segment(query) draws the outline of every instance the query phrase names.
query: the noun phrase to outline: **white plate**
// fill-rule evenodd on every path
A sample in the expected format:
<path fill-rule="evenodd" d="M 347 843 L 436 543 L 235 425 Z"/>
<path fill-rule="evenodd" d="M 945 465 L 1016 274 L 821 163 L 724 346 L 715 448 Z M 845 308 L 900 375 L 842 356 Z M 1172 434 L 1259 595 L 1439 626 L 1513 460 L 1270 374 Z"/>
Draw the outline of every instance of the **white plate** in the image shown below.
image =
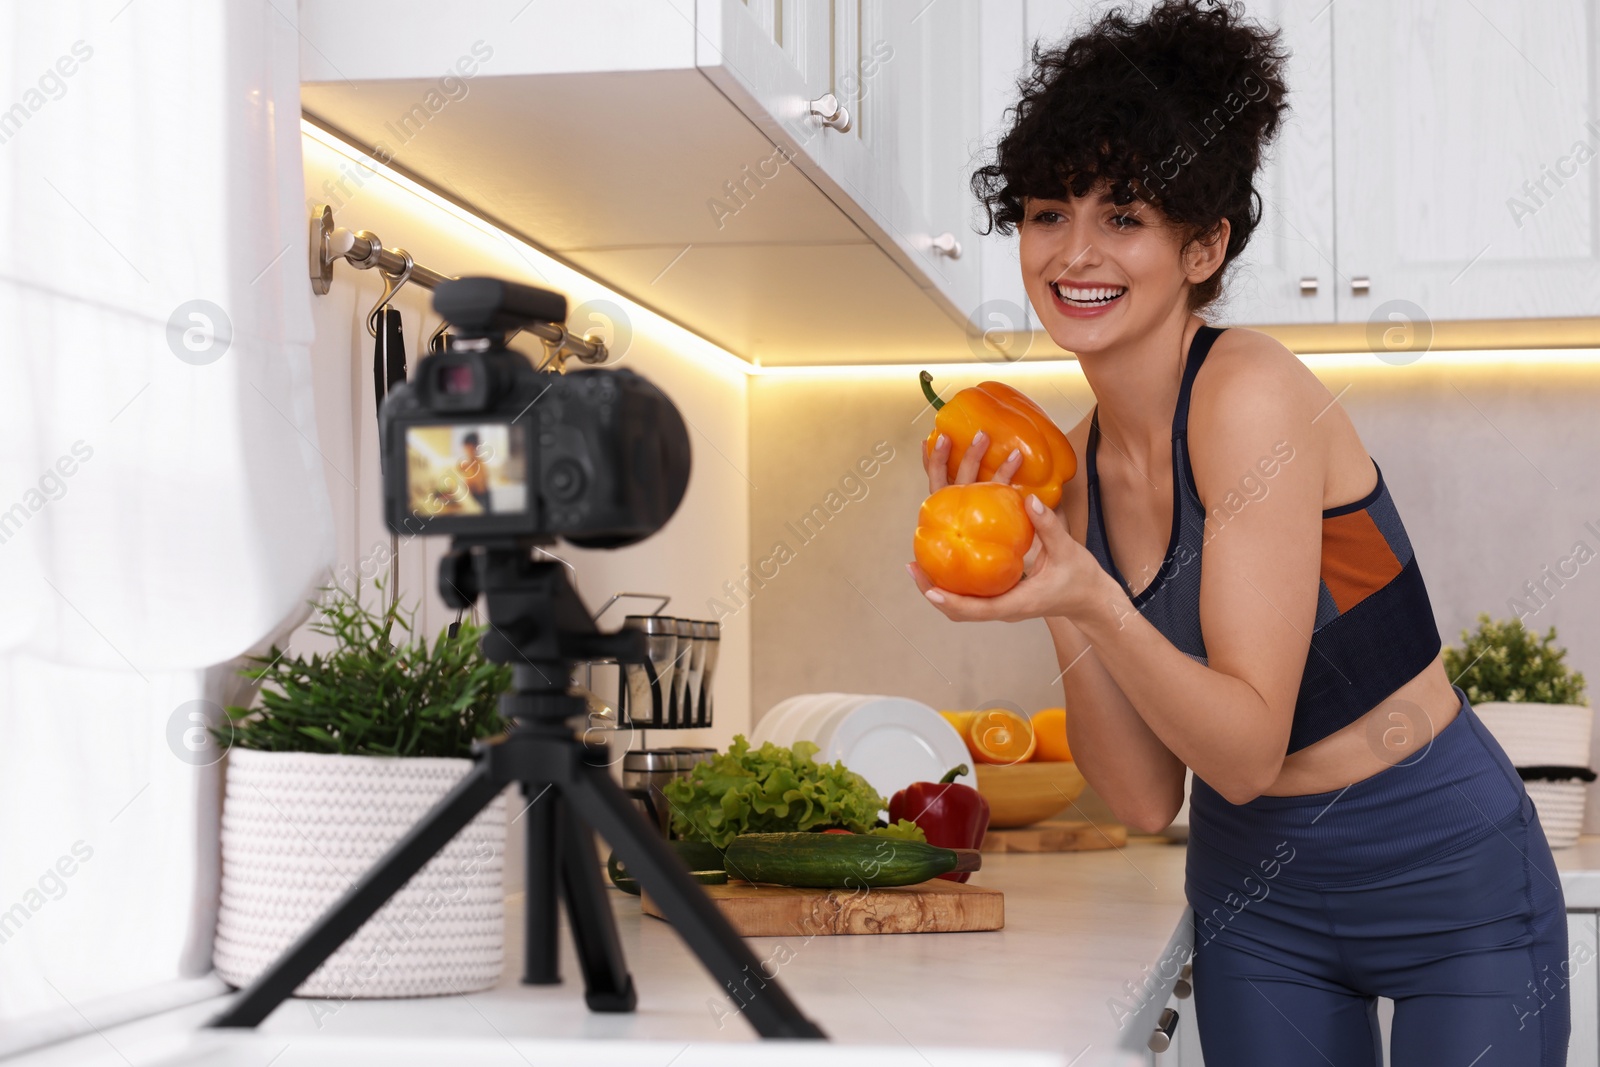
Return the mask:
<path fill-rule="evenodd" d="M 914 700 L 892 697 L 876 697 L 850 710 L 839 722 L 817 760 L 841 760 L 847 768 L 862 775 L 886 799 L 915 781 L 938 782 L 950 769 L 964 763 L 971 767 L 973 762 L 962 739 L 953 726 L 933 708 Z M 969 774 L 957 777 L 956 781 L 976 787 L 976 778 L 969 769 Z"/>
<path fill-rule="evenodd" d="M 769 709 L 755 725 L 748 735 L 752 747 L 758 747 L 765 741 L 773 740 L 782 719 L 795 706 L 812 700 L 818 694 L 799 694 L 780 701 Z"/>
<path fill-rule="evenodd" d="M 765 732 L 764 739 L 783 747 L 791 746 L 794 739 L 794 731 L 796 724 L 822 703 L 829 703 L 844 694 L 834 692 L 802 694 L 787 701 L 781 718 L 774 715 L 769 729 Z"/>
<path fill-rule="evenodd" d="M 820 760 L 833 727 L 850 711 L 875 697 L 861 694 L 840 694 L 834 699 L 820 703 L 807 714 L 799 719 L 793 732 L 790 743 L 803 739 L 817 743 L 819 750 L 816 757 Z"/>

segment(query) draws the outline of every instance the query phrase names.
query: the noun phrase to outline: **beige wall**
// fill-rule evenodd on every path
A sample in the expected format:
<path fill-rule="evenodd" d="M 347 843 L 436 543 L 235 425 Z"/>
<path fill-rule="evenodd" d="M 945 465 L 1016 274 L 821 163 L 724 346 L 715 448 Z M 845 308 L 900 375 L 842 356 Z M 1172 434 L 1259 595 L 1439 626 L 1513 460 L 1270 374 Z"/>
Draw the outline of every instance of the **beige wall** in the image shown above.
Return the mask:
<path fill-rule="evenodd" d="M 751 387 L 751 560 L 771 556 L 774 542 L 786 539 L 795 554 L 750 599 L 754 623 L 752 696 L 757 718 L 776 702 L 797 692 L 830 690 L 892 693 L 949 709 L 1008 699 L 1030 710 L 1061 703 L 1054 652 L 1043 622 L 952 624 L 922 598 L 905 571 L 917 509 L 927 490 L 918 449 L 932 422 L 912 369 L 886 374 L 824 378 L 760 376 Z M 1424 359 L 1406 368 L 1371 362 L 1317 371 L 1343 405 L 1384 474 L 1411 537 L 1446 645 L 1455 642 L 1481 609 L 1499 618 L 1513 614 L 1508 601 L 1582 542 L 1600 556 L 1600 367 L 1452 366 Z M 1584 566 L 1540 608 L 1527 622 L 1541 632 L 1553 624 L 1573 663 L 1600 690 L 1600 567 L 1600 560 Z M 997 366 L 984 374 L 938 376 L 943 393 L 992 376 L 1023 388 L 1063 426 L 1073 426 L 1094 404 L 1085 381 L 1073 366 L 1045 374 Z M 865 498 L 844 504 L 819 535 L 803 545 L 786 525 L 811 509 L 881 439 L 894 449 L 894 458 L 869 482 Z"/>

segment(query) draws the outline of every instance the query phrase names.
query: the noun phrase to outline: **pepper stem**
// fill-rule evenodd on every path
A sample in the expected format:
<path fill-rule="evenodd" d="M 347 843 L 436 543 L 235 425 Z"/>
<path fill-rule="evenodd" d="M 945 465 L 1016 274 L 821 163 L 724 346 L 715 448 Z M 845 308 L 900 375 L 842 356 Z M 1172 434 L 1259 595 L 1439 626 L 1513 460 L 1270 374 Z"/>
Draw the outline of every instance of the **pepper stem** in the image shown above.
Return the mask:
<path fill-rule="evenodd" d="M 943 407 L 945 403 L 932 388 L 932 375 L 924 369 L 920 374 L 921 387 L 931 406 L 936 412 Z"/>
<path fill-rule="evenodd" d="M 963 763 L 947 772 L 940 781 L 940 784 L 948 784 L 953 783 L 956 777 L 969 773 L 969 768 L 967 764 Z"/>

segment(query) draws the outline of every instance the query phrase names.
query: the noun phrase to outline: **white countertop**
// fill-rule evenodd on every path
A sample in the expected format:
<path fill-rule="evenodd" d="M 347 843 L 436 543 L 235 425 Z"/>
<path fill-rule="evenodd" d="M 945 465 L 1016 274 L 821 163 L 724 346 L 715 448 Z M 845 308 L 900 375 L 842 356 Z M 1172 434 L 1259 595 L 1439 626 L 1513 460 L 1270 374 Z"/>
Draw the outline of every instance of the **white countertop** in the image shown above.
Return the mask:
<path fill-rule="evenodd" d="M 942 934 L 856 935 L 748 939 L 759 959 L 770 959 L 781 943 L 793 955 L 777 974 L 790 995 L 836 1044 L 876 1046 L 862 1063 L 929 1062 L 1070 1064 L 1075 1067 L 1148 1063 L 1145 1042 L 1167 993 L 1151 994 L 1136 1018 L 1137 991 L 1154 970 L 1185 913 L 1183 846 L 1139 841 L 1122 849 L 1059 854 L 988 854 L 973 881 L 1006 891 L 1004 930 Z M 350 1001 L 328 1015 L 327 1002 L 290 1000 L 253 1035 L 223 1034 L 220 1053 L 171 1061 L 175 1040 L 216 1012 L 216 1000 L 46 1050 L 14 1062 L 32 1067 L 112 1067 L 172 1062 L 289 1067 L 336 1061 L 343 1067 L 368 1062 L 394 1064 L 392 1048 L 377 1059 L 321 1047 L 354 1039 L 400 1039 L 415 1051 L 440 1037 L 520 1050 L 510 1063 L 547 1062 L 528 1042 L 609 1038 L 662 1043 L 614 1060 L 644 1067 L 663 1067 L 689 1043 L 697 1050 L 673 1061 L 673 1067 L 747 1055 L 754 1033 L 665 922 L 641 915 L 638 899 L 611 889 L 609 893 L 640 999 L 636 1013 L 603 1015 L 586 1010 L 577 961 L 564 941 L 561 987 L 527 987 L 520 985 L 520 897 L 508 909 L 508 966 L 498 988 L 470 996 L 388 1001 Z M 984 1057 L 977 1050 L 1047 1050 L 1048 1057 Z M 851 1062 L 837 1045 L 829 1050 L 829 1064 Z M 432 1062 L 468 1062 L 457 1049 Z M 1121 1021 L 1109 1005 L 1123 1002 Z"/>
<path fill-rule="evenodd" d="M 1185 940 L 1184 846 L 1136 836 L 1125 849 L 1059 854 L 988 854 L 974 881 L 1006 891 L 1006 927 L 994 932 L 749 939 L 759 959 L 790 957 L 778 977 L 799 1005 L 833 1039 L 828 1062 L 889 1067 L 945 1063 L 1079 1067 L 1149 1063 L 1144 1041 L 1170 992 L 1175 945 Z M 255 1032 L 193 1033 L 222 1003 L 212 1000 L 15 1059 L 17 1067 L 122 1067 L 180 1063 L 213 1067 L 298 1067 L 459 1063 L 616 1063 L 653 1067 L 746 1063 L 754 1034 L 665 922 L 642 916 L 636 898 L 609 890 L 620 934 L 640 994 L 637 1012 L 604 1016 L 586 1010 L 576 959 L 564 941 L 562 987 L 525 987 L 518 983 L 521 900 L 508 906 L 506 973 L 496 989 L 461 997 L 348 1002 L 330 1014 L 326 1001 L 288 1001 Z M 1600 909 L 1600 835 L 1586 835 L 1573 847 L 1553 851 L 1569 909 Z M 763 1064 L 815 1064 L 815 1049 L 766 1044 Z"/>

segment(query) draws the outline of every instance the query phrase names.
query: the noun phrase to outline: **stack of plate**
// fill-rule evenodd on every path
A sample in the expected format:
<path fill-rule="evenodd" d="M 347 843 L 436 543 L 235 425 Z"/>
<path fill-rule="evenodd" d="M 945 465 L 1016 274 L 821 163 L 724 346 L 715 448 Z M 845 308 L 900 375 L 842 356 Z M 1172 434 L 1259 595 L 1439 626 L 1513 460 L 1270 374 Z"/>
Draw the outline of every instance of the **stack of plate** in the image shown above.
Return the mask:
<path fill-rule="evenodd" d="M 795 696 L 773 705 L 750 733 L 753 747 L 768 741 L 788 748 L 801 739 L 816 743 L 819 749 L 814 758 L 820 763 L 842 762 L 847 768 L 863 776 L 885 799 L 914 781 L 938 781 L 954 766 L 973 763 L 962 738 L 948 721 L 927 704 L 900 697 L 830 692 Z M 955 780 L 971 785 L 977 784 L 970 773 Z"/>

